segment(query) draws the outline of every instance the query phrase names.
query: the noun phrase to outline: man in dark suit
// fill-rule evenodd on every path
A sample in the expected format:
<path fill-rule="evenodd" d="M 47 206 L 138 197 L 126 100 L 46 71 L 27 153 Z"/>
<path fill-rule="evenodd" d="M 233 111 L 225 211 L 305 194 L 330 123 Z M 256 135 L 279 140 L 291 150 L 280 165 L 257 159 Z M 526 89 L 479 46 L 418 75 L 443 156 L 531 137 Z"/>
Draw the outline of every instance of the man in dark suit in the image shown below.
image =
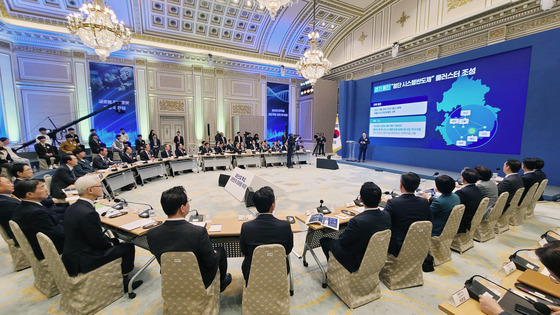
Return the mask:
<path fill-rule="evenodd" d="M 289 168 L 293 168 L 293 164 L 292 159 L 293 156 L 296 143 L 299 139 L 299 137 L 293 137 L 295 136 L 291 133 L 290 133 L 286 144 L 284 145 L 287 146 L 287 167 Z"/>
<path fill-rule="evenodd" d="M 154 157 L 156 158 L 159 156 L 159 152 L 161 148 L 161 143 L 157 136 L 158 135 L 154 133 L 151 140 L 149 141 L 150 145 L 150 148 Z"/>
<path fill-rule="evenodd" d="M 177 131 L 176 135 L 173 140 L 175 144 L 175 147 L 178 148 L 180 144 L 184 146 L 184 139 L 181 135 L 180 131 Z"/>
<path fill-rule="evenodd" d="M 354 272 L 358 270 L 360 266 L 371 236 L 377 232 L 389 229 L 391 229 L 391 216 L 386 211 L 380 210 L 378 206 L 382 195 L 381 189 L 377 185 L 372 182 L 365 182 L 360 189 L 360 200 L 364 205 L 364 211 L 351 219 L 341 235 L 337 240 L 325 237 L 320 240 L 321 246 L 328 260 L 329 256 L 329 252 L 350 272 Z"/>
<path fill-rule="evenodd" d="M 89 142 L 89 144 L 91 151 L 92 154 L 99 154 L 99 153 L 101 149 L 102 148 L 107 146 L 99 140 L 97 135 L 96 134 L 90 135 L 91 139 Z"/>
<path fill-rule="evenodd" d="M 209 145 L 208 141 L 207 143 L 205 143 L 201 151 L 202 154 L 206 154 L 211 153 L 213 152 Z"/>
<path fill-rule="evenodd" d="M 12 176 L 16 177 L 14 181 L 14 186 L 17 186 L 18 182 L 22 181 L 26 179 L 30 179 L 34 177 L 33 171 L 29 165 L 20 163 L 17 163 L 12 165 L 10 172 Z M 52 211 L 57 212 L 62 220 L 66 207 L 69 205 L 67 203 L 61 204 L 56 204 L 51 195 L 46 198 L 42 200 L 41 204 L 48 208 Z"/>
<path fill-rule="evenodd" d="M 142 135 L 140 134 L 136 136 L 139 138 L 135 140 L 135 147 L 138 155 L 141 151 L 142 151 L 145 144 L 145 140 L 142 139 Z"/>
<path fill-rule="evenodd" d="M 164 145 L 164 149 L 161 153 L 161 158 L 172 158 L 174 157 L 172 152 L 170 148 L 170 145 L 166 144 Z"/>
<path fill-rule="evenodd" d="M 12 196 L 12 194 L 14 191 L 14 186 L 11 181 L 7 178 L 0 175 L 0 224 L 4 229 L 10 238 L 15 240 L 12 232 L 9 226 L 9 222 L 12 218 L 13 214 L 20 205 L 20 201 Z"/>
<path fill-rule="evenodd" d="M 107 148 L 103 147 L 101 147 L 98 155 L 94 157 L 92 162 L 93 166 L 96 170 L 103 169 L 108 169 L 111 165 L 116 164 L 110 160 L 107 156 L 108 152 Z"/>
<path fill-rule="evenodd" d="M 122 162 L 127 163 L 133 163 L 137 161 L 135 157 L 132 156 L 132 148 L 128 146 L 127 146 L 122 156 L 121 157 Z"/>
<path fill-rule="evenodd" d="M 536 173 L 535 172 L 537 162 L 535 158 L 525 158 L 524 160 L 523 158 L 522 168 L 524 172 L 522 176 L 521 176 L 525 189 L 521 198 L 520 203 L 525 197 L 528 191 L 535 183 L 539 183 L 539 179 Z"/>
<path fill-rule="evenodd" d="M 60 159 L 56 154 L 53 147 L 49 144 L 46 141 L 46 137 L 41 135 L 36 138 L 39 142 L 34 145 L 35 151 L 38 157 L 38 158 L 43 159 L 45 160 L 50 169 L 58 167 L 57 164 L 58 164 Z M 51 165 L 51 158 L 55 158 L 54 165 Z"/>
<path fill-rule="evenodd" d="M 224 153 L 223 144 L 220 140 L 214 149 L 214 152 L 217 154 Z"/>
<path fill-rule="evenodd" d="M 76 177 L 81 177 L 86 175 L 86 174 L 95 172 L 95 170 L 89 161 L 85 159 L 86 154 L 85 150 L 81 148 L 78 148 L 74 150 L 73 149 L 73 153 L 76 157 L 78 161 L 77 165 L 75 166 L 73 170 Z"/>
<path fill-rule="evenodd" d="M 22 199 L 21 203 L 12 216 L 12 220 L 17 223 L 28 240 L 37 259 L 42 260 L 44 256 L 41 250 L 36 237 L 37 233 L 41 232 L 48 236 L 54 244 L 58 252 L 62 253 L 64 241 L 64 231 L 62 223 L 57 214 L 40 204 L 42 200 L 48 197 L 48 191 L 43 180 L 37 179 L 24 179 L 16 185 L 14 193 L 18 198 Z"/>
<path fill-rule="evenodd" d="M 74 184 L 77 178 L 72 169 L 78 164 L 77 158 L 73 155 L 63 155 L 61 162 L 62 162 L 61 166 L 57 169 L 52 177 L 51 188 L 50 186 L 51 194 L 54 198 L 62 199 L 66 198 L 66 194 L 61 190 L 66 188 L 70 185 Z"/>
<path fill-rule="evenodd" d="M 273 212 L 275 208 L 275 198 L 273 190 L 269 186 L 265 186 L 255 192 L 253 196 L 253 201 L 258 212 L 256 219 L 243 223 L 241 229 L 239 245 L 241 251 L 245 257 L 242 264 L 242 271 L 245 281 L 248 282 L 250 271 L 253 253 L 256 248 L 261 245 L 274 244 L 281 244 L 285 249 L 286 255 L 289 255 L 293 247 L 293 234 L 289 222 L 285 220 L 280 220 L 274 217 Z"/>
<path fill-rule="evenodd" d="M 286 131 L 284 131 L 282 136 L 281 139 L 281 143 L 282 145 L 286 145 L 287 141 L 288 143 L 288 139 L 289 139 Z"/>
<path fill-rule="evenodd" d="M 396 198 L 389 199 L 384 210 L 389 213 L 391 217 L 391 239 L 388 252 L 397 258 L 409 228 L 411 224 L 417 221 L 431 221 L 431 214 L 429 204 L 426 199 L 415 196 L 414 194 L 420 183 L 420 177 L 416 173 L 410 172 L 401 174 L 400 185 L 401 196 Z"/>
<path fill-rule="evenodd" d="M 143 161 L 149 161 L 154 159 L 154 157 L 151 152 L 150 150 L 150 146 L 146 144 L 147 145 L 144 145 L 143 151 L 140 152 L 140 159 Z"/>
<path fill-rule="evenodd" d="M 524 187 L 522 178 L 518 174 L 521 167 L 521 163 L 518 160 L 510 159 L 505 162 L 503 166 L 503 170 L 506 175 L 504 179 L 498 184 L 498 193 L 501 194 L 507 191 L 509 194 L 505 209 L 504 210 L 504 214 L 509 207 L 511 200 L 518 189 Z"/>
<path fill-rule="evenodd" d="M 217 147 L 218 142 L 222 140 L 222 136 L 218 130 L 217 133 L 215 136 L 215 143 Z"/>
<path fill-rule="evenodd" d="M 370 141 L 365 132 L 364 133 L 363 131 L 362 136 L 357 142 L 359 143 L 359 151 L 358 162 L 360 162 L 360 157 L 364 163 L 368 146 L 370 143 Z"/>
<path fill-rule="evenodd" d="M 542 168 L 544 168 L 545 164 L 543 160 L 539 158 L 535 158 L 536 163 L 535 168 L 535 174 L 539 183 L 540 183 L 545 179 L 547 179 L 546 173 L 542 171 Z M 544 200 L 542 194 L 538 200 L 540 201 Z"/>
<path fill-rule="evenodd" d="M 147 238 L 149 247 L 151 252 L 161 265 L 161 255 L 166 252 L 192 252 L 197 258 L 203 282 L 207 289 L 215 277 L 216 273 L 219 268 L 220 276 L 220 290 L 223 291 L 232 281 L 231 274 L 227 273 L 227 257 L 224 249 L 220 247 L 213 249 L 206 228 L 193 225 L 185 220 L 190 208 L 190 204 L 185 190 L 183 186 L 177 186 L 163 192 L 161 198 L 161 204 L 164 211 L 168 218 L 161 226 L 151 229 L 147 233 Z"/>
<path fill-rule="evenodd" d="M 90 175 L 79 178 L 75 183 L 75 187 L 80 197 L 75 203 L 68 207 L 64 220 L 64 228 L 65 236 L 64 249 L 62 257 L 63 262 L 70 276 L 75 276 L 81 273 L 86 273 L 96 269 L 118 258 L 122 258 L 121 266 L 122 270 L 124 287 L 126 292 L 128 288 L 128 275 L 134 268 L 135 248 L 133 244 L 129 243 L 120 243 L 117 238 L 110 239 L 103 232 L 99 215 L 95 210 L 93 201 L 102 196 L 103 192 L 99 177 L 94 175 Z M 140 280 L 134 282 L 133 288 L 137 287 L 143 282 Z"/>
<path fill-rule="evenodd" d="M 179 143 L 177 146 L 177 149 L 175 151 L 175 155 L 178 157 L 186 156 L 187 155 L 185 150 L 183 148 L 183 144 Z"/>
<path fill-rule="evenodd" d="M 481 201 L 484 197 L 482 192 L 476 185 L 478 180 L 478 176 L 476 172 L 473 168 L 465 168 L 461 174 L 461 181 L 465 185 L 454 193 L 459 196 L 461 204 L 465 205 L 465 210 L 462 217 L 458 231 L 458 233 L 464 233 L 471 228 L 471 222 L 476 212 Z"/>
<path fill-rule="evenodd" d="M 237 143 L 243 142 L 243 137 L 242 137 L 240 132 L 238 131 L 235 137 L 234 144 L 235 145 Z"/>

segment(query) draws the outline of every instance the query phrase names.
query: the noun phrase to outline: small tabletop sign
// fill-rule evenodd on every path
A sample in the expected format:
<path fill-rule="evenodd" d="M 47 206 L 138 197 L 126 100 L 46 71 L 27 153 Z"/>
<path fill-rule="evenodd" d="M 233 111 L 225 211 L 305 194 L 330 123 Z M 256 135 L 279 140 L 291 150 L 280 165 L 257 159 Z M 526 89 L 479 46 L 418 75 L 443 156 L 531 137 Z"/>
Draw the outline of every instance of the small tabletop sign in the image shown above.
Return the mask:
<path fill-rule="evenodd" d="M 457 307 L 466 302 L 470 298 L 467 290 L 464 286 L 462 289 L 454 293 L 448 301 L 449 303 L 455 307 Z"/>

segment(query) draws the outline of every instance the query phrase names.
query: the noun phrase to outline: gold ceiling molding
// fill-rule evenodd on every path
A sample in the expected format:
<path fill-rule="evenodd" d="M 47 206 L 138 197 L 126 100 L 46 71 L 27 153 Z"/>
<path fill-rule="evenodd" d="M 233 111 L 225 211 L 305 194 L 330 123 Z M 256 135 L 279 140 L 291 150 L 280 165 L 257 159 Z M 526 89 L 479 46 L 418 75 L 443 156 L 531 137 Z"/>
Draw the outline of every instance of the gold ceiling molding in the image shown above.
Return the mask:
<path fill-rule="evenodd" d="M 5 49 L 11 49 L 11 45 L 10 42 L 0 41 L 0 48 Z"/>
<path fill-rule="evenodd" d="M 260 75 L 258 74 L 240 73 L 241 72 L 232 71 L 226 70 L 228 71 L 224 71 L 225 76 L 238 78 L 242 78 L 251 79 L 259 81 L 260 79 Z"/>
<path fill-rule="evenodd" d="M 115 57 L 110 57 L 112 56 L 107 57 L 105 61 L 102 61 L 100 57 L 98 55 L 94 54 L 88 54 L 88 61 L 93 61 L 103 63 L 113 63 L 129 65 L 134 65 L 135 61 L 132 59 L 121 58 Z"/>
<path fill-rule="evenodd" d="M 560 14 L 556 13 L 551 15 L 528 21 L 515 25 L 507 26 L 507 35 L 515 35 L 519 33 L 524 33 L 528 31 L 533 31 L 535 32 L 542 31 L 543 27 L 546 27 L 546 29 L 557 27 L 560 23 Z"/>
<path fill-rule="evenodd" d="M 365 34 L 366 33 L 362 31 L 362 33 L 358 40 L 359 41 L 360 41 L 363 46 L 365 40 L 368 36 L 369 35 Z"/>
<path fill-rule="evenodd" d="M 436 46 L 436 47 L 429 48 L 426 53 L 426 57 L 429 58 L 437 57 L 439 54 L 439 47 Z"/>
<path fill-rule="evenodd" d="M 85 52 L 81 51 L 72 51 L 73 55 L 74 58 L 78 58 L 85 59 L 86 57 Z"/>
<path fill-rule="evenodd" d="M 54 49 L 44 48 L 35 46 L 21 45 L 14 45 L 13 49 L 14 51 L 32 53 L 36 54 L 51 55 L 66 57 L 70 57 L 72 56 L 72 52 L 70 51 Z"/>
<path fill-rule="evenodd" d="M 426 60 L 426 53 L 427 52 L 423 51 L 409 56 L 407 56 L 390 61 L 383 64 L 383 69 L 387 71 L 389 71 L 420 63 Z"/>
<path fill-rule="evenodd" d="M 231 114 L 234 115 L 252 115 L 252 105 L 244 104 L 232 104 L 231 107 Z"/>
<path fill-rule="evenodd" d="M 401 26 L 403 29 L 406 22 L 411 16 L 406 14 L 403 10 L 401 17 L 396 21 L 396 23 L 401 25 Z"/>
<path fill-rule="evenodd" d="M 140 65 L 145 66 L 147 62 L 145 61 L 147 60 L 141 59 L 136 59 L 135 61 L 136 65 Z"/>
<path fill-rule="evenodd" d="M 458 8 L 467 4 L 468 3 L 472 2 L 472 0 L 447 0 L 447 6 L 448 10 L 447 11 L 449 12 L 454 9 Z"/>
<path fill-rule="evenodd" d="M 471 37 L 460 41 L 445 45 L 440 46 L 440 54 L 444 55 L 454 51 L 460 51 L 471 50 L 469 49 L 463 49 L 465 48 L 475 46 L 477 47 L 481 44 L 485 44 L 488 39 L 488 34 L 482 34 L 477 36 Z"/>
<path fill-rule="evenodd" d="M 148 67 L 159 68 L 170 69 L 174 70 L 187 71 L 191 71 L 193 70 L 193 66 L 188 66 L 175 63 L 154 62 L 152 62 L 148 61 L 147 64 Z"/>
<path fill-rule="evenodd" d="M 488 32 L 488 40 L 505 39 L 506 29 L 504 28 L 500 28 L 498 29 L 492 30 Z"/>
<path fill-rule="evenodd" d="M 161 99 L 158 103 L 159 107 L 159 111 L 178 112 L 185 112 L 186 105 L 184 100 L 183 100 L 182 100 Z"/>

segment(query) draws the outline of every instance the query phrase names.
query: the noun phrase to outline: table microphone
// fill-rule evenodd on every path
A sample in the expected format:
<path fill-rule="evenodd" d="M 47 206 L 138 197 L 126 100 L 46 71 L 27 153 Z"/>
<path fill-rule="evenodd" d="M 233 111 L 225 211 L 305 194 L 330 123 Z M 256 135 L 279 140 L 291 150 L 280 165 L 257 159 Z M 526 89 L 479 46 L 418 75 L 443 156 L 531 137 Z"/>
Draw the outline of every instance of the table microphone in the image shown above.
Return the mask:
<path fill-rule="evenodd" d="M 332 212 L 325 206 L 323 206 L 324 201 L 321 198 L 320 202 L 320 206 L 316 208 L 318 212 L 325 214 L 328 214 Z"/>
<path fill-rule="evenodd" d="M 363 204 L 360 200 L 360 196 L 358 195 L 354 201 L 354 202 L 356 206 L 361 206 L 359 207 L 363 206 Z"/>
<path fill-rule="evenodd" d="M 487 293 L 491 295 L 496 301 L 500 297 L 498 296 L 490 290 L 478 282 L 473 280 L 476 276 L 482 278 L 495 285 L 520 297 L 531 304 L 539 313 L 547 315 L 551 314 L 551 310 L 546 304 L 532 300 L 519 294 L 512 290 L 509 290 L 502 286 L 487 278 L 480 275 L 475 275 L 466 281 L 465 285 L 470 297 L 478 301 L 480 295 Z"/>
<path fill-rule="evenodd" d="M 548 235 L 548 233 L 552 233 L 557 235 L 560 236 L 560 234 L 559 234 L 553 230 L 547 230 L 543 235 L 542 233 L 541 238 L 544 238 L 547 242 L 560 241 L 560 239 L 558 239 Z"/>
<path fill-rule="evenodd" d="M 189 222 L 203 222 L 204 220 L 204 215 L 199 215 L 198 210 L 194 209 L 192 210 L 197 214 L 195 215 L 191 215 L 189 219 Z"/>
<path fill-rule="evenodd" d="M 392 198 L 396 198 L 399 197 L 399 194 L 394 191 L 397 189 L 393 189 L 391 192 L 387 191 L 384 192 L 385 195 L 391 195 Z"/>
<path fill-rule="evenodd" d="M 521 271 L 524 271 L 528 269 L 535 271 L 539 271 L 539 266 L 536 264 L 532 263 L 525 259 L 521 257 L 517 256 L 517 253 L 523 251 L 533 251 L 536 249 L 521 249 L 516 251 L 516 252 L 509 256 L 509 259 L 515 264 L 517 269 Z"/>
<path fill-rule="evenodd" d="M 149 216 L 149 212 L 150 210 L 154 210 L 152 206 L 151 205 L 146 203 L 130 202 L 132 204 L 144 205 L 149 206 L 149 209 L 146 210 L 138 214 L 139 217 L 144 218 L 148 218 Z M 114 200 L 115 202 L 119 202 L 121 205 L 121 209 L 125 206 L 123 205 L 128 205 L 129 202 L 127 201 L 123 198 L 115 198 Z"/>

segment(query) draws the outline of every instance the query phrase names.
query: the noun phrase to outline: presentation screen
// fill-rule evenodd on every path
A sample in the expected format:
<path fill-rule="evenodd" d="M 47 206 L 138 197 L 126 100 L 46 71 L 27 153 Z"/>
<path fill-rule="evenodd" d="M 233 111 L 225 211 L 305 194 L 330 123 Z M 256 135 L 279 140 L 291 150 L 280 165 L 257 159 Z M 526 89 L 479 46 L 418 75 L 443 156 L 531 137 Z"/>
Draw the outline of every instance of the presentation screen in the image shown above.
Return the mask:
<path fill-rule="evenodd" d="M 372 83 L 369 128 L 369 136 L 373 145 L 381 145 L 508 154 L 520 154 L 531 52 L 530 47 L 516 50 L 381 81 Z"/>
<path fill-rule="evenodd" d="M 289 121 L 289 85 L 269 82 L 267 84 L 267 125 L 266 138 L 269 143 L 274 141 L 281 140 L 282 136 L 288 125 Z M 265 140 L 261 138 L 260 141 Z"/>

